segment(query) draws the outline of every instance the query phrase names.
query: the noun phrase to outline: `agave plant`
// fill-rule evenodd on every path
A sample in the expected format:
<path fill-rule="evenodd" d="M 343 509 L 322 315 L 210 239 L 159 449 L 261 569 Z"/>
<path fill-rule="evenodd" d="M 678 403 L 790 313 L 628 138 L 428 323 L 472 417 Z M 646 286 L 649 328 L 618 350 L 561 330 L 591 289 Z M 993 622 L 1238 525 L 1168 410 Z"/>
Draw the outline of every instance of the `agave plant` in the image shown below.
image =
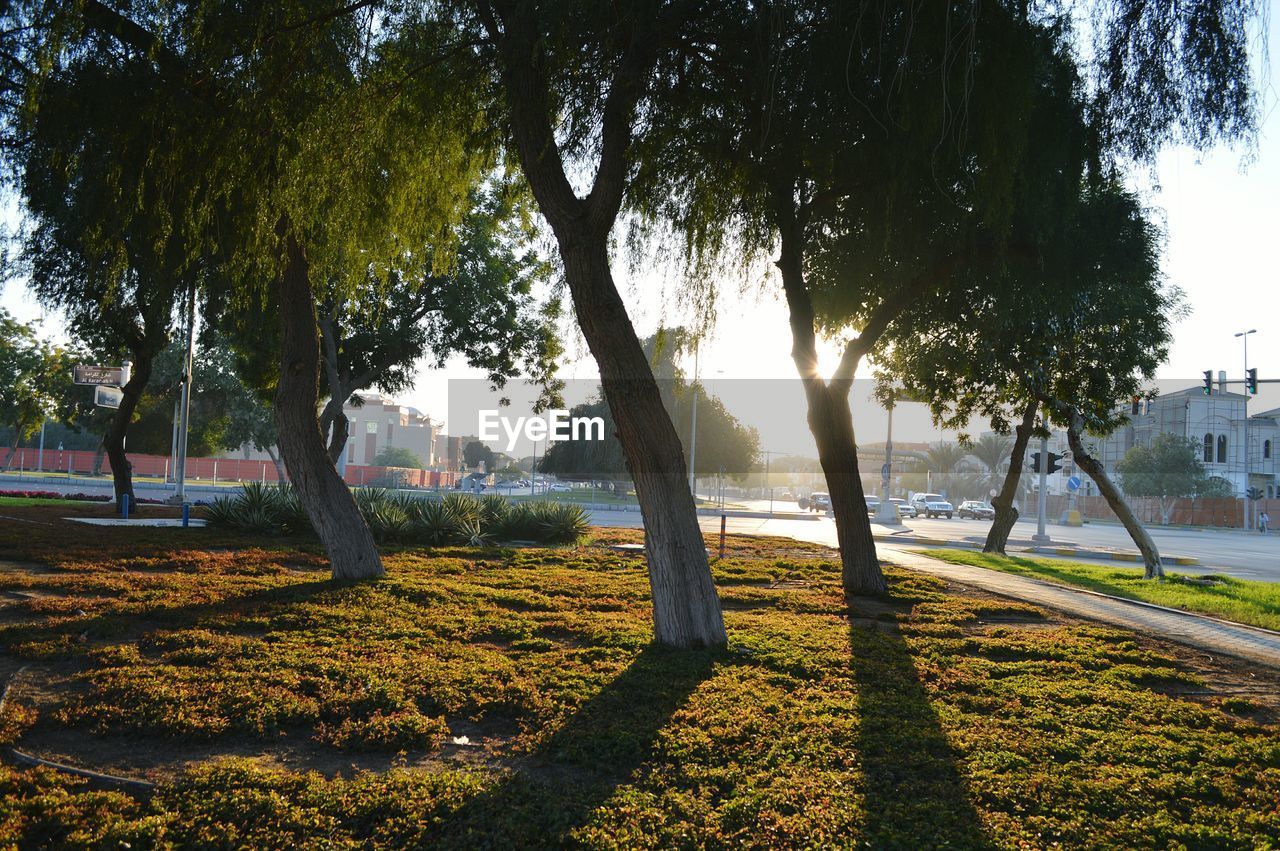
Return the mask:
<path fill-rule="evenodd" d="M 380 542 L 403 542 L 411 537 L 412 525 L 408 513 L 393 500 L 383 500 L 368 507 L 364 512 L 364 517 L 375 539 Z"/>
<path fill-rule="evenodd" d="M 238 507 L 238 498 L 234 496 L 222 496 L 216 498 L 205 507 L 205 518 L 209 526 L 223 529 L 239 528 L 240 514 Z"/>
<path fill-rule="evenodd" d="M 297 491 L 296 487 L 291 484 L 284 484 L 279 487 L 277 499 L 277 514 L 281 527 L 286 534 L 299 535 L 308 535 L 314 533 L 314 527 Z"/>
<path fill-rule="evenodd" d="M 459 525 L 460 537 L 465 545 L 471 547 L 479 547 L 490 546 L 493 542 L 493 538 L 483 530 L 478 519 L 466 519 L 461 521 Z"/>
<path fill-rule="evenodd" d="M 575 543 L 587 534 L 589 527 L 589 516 L 581 506 L 569 503 L 549 503 L 544 503 L 539 519 L 540 533 L 539 540 L 544 543 L 565 544 Z"/>
<path fill-rule="evenodd" d="M 440 501 L 461 521 L 480 521 L 482 504 L 480 500 L 470 494 L 448 494 Z"/>
<path fill-rule="evenodd" d="M 480 500 L 479 513 L 479 519 L 482 527 L 491 530 L 500 526 L 510 510 L 510 505 L 506 498 L 495 494 L 490 494 Z"/>
<path fill-rule="evenodd" d="M 274 518 L 279 508 L 281 500 L 281 490 L 274 485 L 268 485 L 258 482 L 248 482 L 242 486 L 241 490 L 236 499 L 237 505 L 242 511 L 260 513 Z"/>
<path fill-rule="evenodd" d="M 409 514 L 410 534 L 415 541 L 431 546 L 444 546 L 459 541 L 462 536 L 462 523 L 443 500 L 423 499 L 417 501 Z"/>

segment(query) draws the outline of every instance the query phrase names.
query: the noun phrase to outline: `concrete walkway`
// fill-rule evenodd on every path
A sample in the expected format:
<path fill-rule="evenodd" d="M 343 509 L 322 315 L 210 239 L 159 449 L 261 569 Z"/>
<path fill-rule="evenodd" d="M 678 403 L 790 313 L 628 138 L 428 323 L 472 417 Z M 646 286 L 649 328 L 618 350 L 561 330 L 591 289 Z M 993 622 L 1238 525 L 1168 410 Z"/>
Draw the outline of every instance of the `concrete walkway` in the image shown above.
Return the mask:
<path fill-rule="evenodd" d="M 992 593 L 1136 631 L 1151 638 L 1172 640 L 1211 655 L 1230 655 L 1280 669 L 1280 633 L 1228 623 L 1208 617 L 1111 597 L 1035 579 L 972 566 L 951 564 L 894 547 L 881 545 L 878 552 L 886 562 L 969 585 Z"/>

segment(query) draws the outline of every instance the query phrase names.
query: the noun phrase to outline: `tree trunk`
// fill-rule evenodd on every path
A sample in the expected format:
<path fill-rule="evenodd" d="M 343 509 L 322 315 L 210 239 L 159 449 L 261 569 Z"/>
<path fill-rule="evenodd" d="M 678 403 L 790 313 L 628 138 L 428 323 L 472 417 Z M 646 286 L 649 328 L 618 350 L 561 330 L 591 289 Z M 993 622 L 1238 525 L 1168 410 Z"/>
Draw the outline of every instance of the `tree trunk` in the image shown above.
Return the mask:
<path fill-rule="evenodd" d="M 847 386 L 840 383 L 827 384 L 818 379 L 804 382 L 808 404 L 808 424 L 815 439 L 831 502 L 842 563 L 842 582 L 847 593 L 859 595 L 880 595 L 888 589 L 879 563 L 864 492 L 858 467 L 857 450 Z"/>
<path fill-rule="evenodd" d="M 983 552 L 1005 554 L 1008 538 L 1020 513 L 1014 505 L 1021 479 L 1027 448 L 1034 428 L 1037 403 L 1033 401 L 1027 405 L 1022 422 L 1015 428 L 1015 439 L 1010 458 L 1010 465 L 999 493 L 993 500 L 996 514 L 984 545 Z"/>
<path fill-rule="evenodd" d="M 1164 577 L 1160 556 L 1154 542 L 1125 500 L 1123 495 L 1106 474 L 1104 467 L 1086 451 L 1080 436 L 1078 422 L 1074 422 L 1068 430 L 1068 437 L 1075 462 L 1089 475 L 1098 486 L 1100 492 L 1132 538 L 1142 555 L 1145 569 L 1144 578 L 1153 579 Z"/>
<path fill-rule="evenodd" d="M 279 438 L 278 443 L 288 474 L 316 531 L 329 554 L 334 579 L 356 579 L 380 577 L 384 572 L 375 542 L 351 494 L 328 455 L 317 417 L 320 357 L 314 294 L 310 286 L 308 260 L 293 235 L 286 234 L 285 266 L 278 280 L 281 327 L 281 369 L 275 404 Z"/>
<path fill-rule="evenodd" d="M 604 395 L 610 407 L 643 516 L 657 642 L 676 647 L 715 646 L 727 643 L 719 599 L 710 572 L 705 543 L 687 482 L 685 457 L 677 433 L 661 401 L 660 392 L 611 275 L 607 251 L 607 232 L 597 238 L 575 242 L 559 241 L 566 275 L 579 325 L 600 370 Z"/>
<path fill-rule="evenodd" d="M 130 380 L 121 388 L 122 394 L 120 405 L 113 417 L 103 441 L 111 465 L 115 497 L 118 508 L 122 507 L 122 497 L 127 494 L 131 504 L 136 504 L 132 478 L 132 467 L 126 456 L 126 436 L 136 408 L 151 376 L 154 352 L 135 350 L 131 353 L 134 359 Z"/>
<path fill-rule="evenodd" d="M 17 456 L 18 449 L 21 441 L 21 430 L 15 426 L 14 435 L 14 439 L 10 449 L 5 465 L 3 469 L 6 473 L 10 471 Z"/>
<path fill-rule="evenodd" d="M 91 475 L 95 477 L 101 475 L 101 470 L 106 454 L 105 435 L 96 449 L 92 467 L 92 471 Z"/>
<path fill-rule="evenodd" d="M 336 411 L 330 413 L 326 405 L 326 412 L 329 416 L 327 425 L 322 418 L 321 426 L 322 432 L 329 434 L 329 441 L 327 451 L 331 460 L 335 465 L 339 462 L 348 442 L 350 421 L 339 404 Z"/>
<path fill-rule="evenodd" d="M 273 464 L 276 471 L 278 485 L 284 485 L 289 481 L 282 461 L 277 451 L 276 447 L 268 446 L 265 450 Z"/>

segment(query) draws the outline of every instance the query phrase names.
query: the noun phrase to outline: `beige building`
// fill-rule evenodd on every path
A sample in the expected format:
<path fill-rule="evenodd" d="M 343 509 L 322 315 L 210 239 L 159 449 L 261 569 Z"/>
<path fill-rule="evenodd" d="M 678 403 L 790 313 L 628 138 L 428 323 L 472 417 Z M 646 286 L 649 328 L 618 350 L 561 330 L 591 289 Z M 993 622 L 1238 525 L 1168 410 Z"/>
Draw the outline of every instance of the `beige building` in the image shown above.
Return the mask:
<path fill-rule="evenodd" d="M 347 464 L 372 465 L 377 455 L 385 448 L 408 449 L 422 459 L 425 468 L 434 468 L 437 462 L 436 443 L 439 426 L 416 408 L 401 405 L 378 394 L 364 393 L 357 395 L 361 402 L 359 406 L 348 404 L 343 409 L 350 422 L 346 458 Z"/>
<path fill-rule="evenodd" d="M 438 463 L 446 463 L 447 459 L 437 452 L 439 425 L 417 409 L 402 405 L 375 393 L 360 393 L 360 405 L 347 404 L 343 409 L 349 421 L 349 434 L 344 463 L 355 465 L 371 465 L 378 453 L 387 448 L 401 448 L 409 450 L 422 459 L 425 469 L 436 469 Z M 258 460 L 269 460 L 269 456 L 246 445 L 240 452 L 245 459 Z"/>

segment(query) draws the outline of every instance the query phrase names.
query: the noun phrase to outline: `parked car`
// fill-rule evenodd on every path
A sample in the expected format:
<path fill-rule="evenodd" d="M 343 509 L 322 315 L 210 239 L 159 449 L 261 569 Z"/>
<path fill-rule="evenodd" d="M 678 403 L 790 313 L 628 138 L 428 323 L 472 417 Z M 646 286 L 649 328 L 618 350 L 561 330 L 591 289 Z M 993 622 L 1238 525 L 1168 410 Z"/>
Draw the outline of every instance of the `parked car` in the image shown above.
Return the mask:
<path fill-rule="evenodd" d="M 900 498 L 890 498 L 889 502 L 897 505 L 900 517 L 907 517 L 914 518 L 916 515 L 916 509 L 911 503 L 904 499 Z"/>
<path fill-rule="evenodd" d="M 945 515 L 950 520 L 954 515 L 954 506 L 942 496 L 938 494 L 917 493 L 911 498 L 911 502 L 915 509 L 916 517 L 923 516 L 932 518 Z"/>
<path fill-rule="evenodd" d="M 569 485 L 561 483 L 554 483 L 549 486 L 548 491 L 555 493 L 564 493 L 571 492 L 572 489 Z"/>
<path fill-rule="evenodd" d="M 830 495 L 826 492 L 813 492 L 809 497 L 808 503 L 809 509 L 816 512 L 829 510 L 831 507 Z"/>
<path fill-rule="evenodd" d="M 865 500 L 869 514 L 873 515 L 879 510 L 881 503 L 880 497 L 874 496 L 866 496 Z"/>
<path fill-rule="evenodd" d="M 957 511 L 958 516 L 962 518 L 983 519 L 994 519 L 995 515 L 995 511 L 994 507 L 984 501 L 978 500 L 967 500 L 960 505 Z"/>

